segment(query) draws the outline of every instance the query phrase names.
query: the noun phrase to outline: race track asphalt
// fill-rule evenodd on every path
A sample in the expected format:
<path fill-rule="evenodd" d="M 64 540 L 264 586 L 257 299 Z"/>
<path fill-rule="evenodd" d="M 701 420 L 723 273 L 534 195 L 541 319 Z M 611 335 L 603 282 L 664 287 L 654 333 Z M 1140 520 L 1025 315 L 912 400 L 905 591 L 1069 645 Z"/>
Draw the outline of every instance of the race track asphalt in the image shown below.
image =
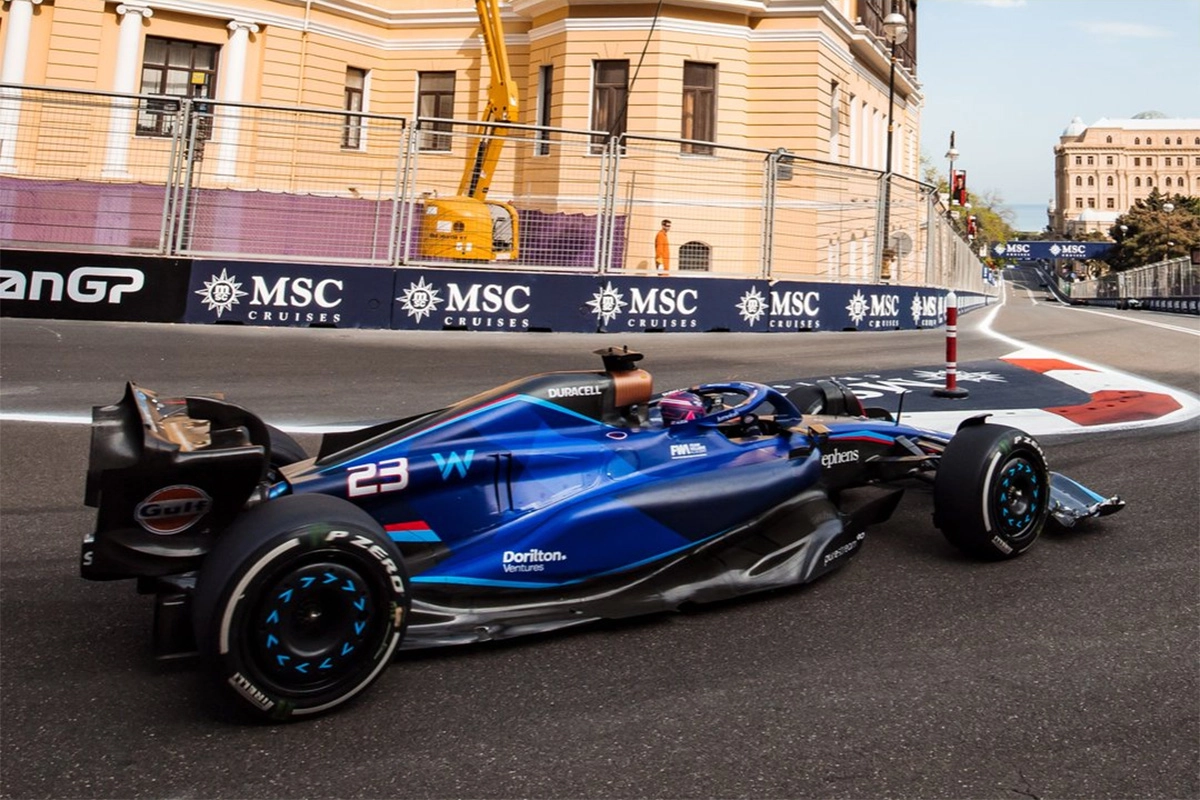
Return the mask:
<path fill-rule="evenodd" d="M 1045 303 L 1033 288 L 1016 286 L 996 312 L 978 311 L 964 320 L 959 352 L 974 406 L 1057 417 L 1062 428 L 1041 436 L 1053 468 L 1127 500 L 1126 510 L 1087 528 L 1045 535 L 1029 553 L 1011 562 L 984 565 L 961 557 L 930 524 L 928 497 L 914 491 L 846 568 L 809 586 L 704 608 L 505 643 L 402 654 L 371 690 L 344 710 L 311 722 L 281 726 L 247 725 L 219 709 L 196 665 L 154 663 L 149 650 L 150 602 L 125 582 L 91 583 L 78 579 L 79 542 L 93 521 L 82 500 L 89 406 L 115 401 L 126 378 L 173 393 L 221 390 L 312 444 L 319 429 L 418 412 L 527 372 L 592 367 L 590 350 L 612 343 L 643 349 L 659 388 L 738 378 L 777 381 L 835 375 L 881 386 L 877 403 L 896 399 L 886 384 L 929 379 L 940 367 L 944 341 L 939 332 L 792 335 L 646 334 L 625 337 L 200 328 L 0 319 L 0 797 L 833 798 L 1200 798 L 1200 421 L 1192 411 L 1200 385 L 1200 321 L 1143 312 L 1092 312 Z M 1059 376 L 1013 363 L 1030 347 L 1072 366 Z M 912 387 L 904 413 L 971 414 L 972 406 L 924 408 L 924 387 Z M 1128 402 L 1093 396 L 1108 391 L 1166 395 L 1181 407 Z M 1112 400 L 1117 411 L 1056 413 Z"/>

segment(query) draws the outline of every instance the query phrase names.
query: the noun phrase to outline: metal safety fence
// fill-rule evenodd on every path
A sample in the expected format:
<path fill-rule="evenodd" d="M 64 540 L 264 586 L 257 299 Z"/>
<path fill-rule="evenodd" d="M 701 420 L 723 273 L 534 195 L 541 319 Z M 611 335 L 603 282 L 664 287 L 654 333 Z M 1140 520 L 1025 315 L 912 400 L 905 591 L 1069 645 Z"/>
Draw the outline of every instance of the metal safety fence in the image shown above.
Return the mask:
<path fill-rule="evenodd" d="M 1105 275 L 1092 279 L 1070 283 L 1070 296 L 1074 299 L 1160 298 L 1191 297 L 1200 296 L 1200 265 L 1193 264 L 1189 257 L 1181 257 Z"/>
<path fill-rule="evenodd" d="M 791 154 L 686 140 L 503 124 L 482 128 L 475 122 L 148 95 L 131 95 L 0 84 L 0 244 L 15 248 L 331 264 L 412 265 L 623 274 L 655 272 L 655 239 L 663 220 L 671 220 L 669 272 L 840 283 L 890 283 L 991 292 L 980 259 L 945 216 L 933 187 L 907 178 Z"/>

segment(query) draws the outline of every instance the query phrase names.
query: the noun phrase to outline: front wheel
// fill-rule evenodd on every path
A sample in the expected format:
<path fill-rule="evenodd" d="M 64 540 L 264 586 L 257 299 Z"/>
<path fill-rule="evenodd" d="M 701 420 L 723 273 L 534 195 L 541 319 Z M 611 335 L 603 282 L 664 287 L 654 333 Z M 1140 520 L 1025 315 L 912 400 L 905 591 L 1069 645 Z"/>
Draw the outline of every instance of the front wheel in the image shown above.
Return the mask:
<path fill-rule="evenodd" d="M 940 460 L 934 486 L 934 521 L 949 541 L 967 554 L 990 561 L 1016 557 L 1033 545 L 1044 527 L 1049 512 L 1049 473 L 1041 447 L 1031 435 L 1007 426 L 983 424 L 961 428 L 949 442 Z"/>
<path fill-rule="evenodd" d="M 260 717 L 277 720 L 321 713 L 344 703 L 369 686 L 381 674 L 402 639 L 409 604 L 407 579 L 400 553 L 373 518 L 344 500 L 324 495 L 286 496 L 252 508 L 233 523 L 203 563 L 195 592 L 194 619 L 197 642 L 224 693 L 243 708 Z"/>

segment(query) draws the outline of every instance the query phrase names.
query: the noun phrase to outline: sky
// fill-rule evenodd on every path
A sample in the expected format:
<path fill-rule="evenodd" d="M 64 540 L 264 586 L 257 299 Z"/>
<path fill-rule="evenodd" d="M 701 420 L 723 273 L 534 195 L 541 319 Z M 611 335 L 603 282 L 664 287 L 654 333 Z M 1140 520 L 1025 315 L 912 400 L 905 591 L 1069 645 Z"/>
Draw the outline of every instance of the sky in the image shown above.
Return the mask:
<path fill-rule="evenodd" d="M 1145 111 L 1159 111 L 1172 118 L 1200 118 L 1200 0 L 919 0 L 917 27 L 917 77 L 924 95 L 921 126 L 922 155 L 944 175 L 950 168 L 945 156 L 953 130 L 960 155 L 954 167 L 967 170 L 969 190 L 975 194 L 998 193 L 1005 205 L 1039 204 L 1043 210 L 1054 193 L 1054 147 L 1071 119 L 1078 115 L 1087 126 L 1103 118 L 1128 118 Z"/>

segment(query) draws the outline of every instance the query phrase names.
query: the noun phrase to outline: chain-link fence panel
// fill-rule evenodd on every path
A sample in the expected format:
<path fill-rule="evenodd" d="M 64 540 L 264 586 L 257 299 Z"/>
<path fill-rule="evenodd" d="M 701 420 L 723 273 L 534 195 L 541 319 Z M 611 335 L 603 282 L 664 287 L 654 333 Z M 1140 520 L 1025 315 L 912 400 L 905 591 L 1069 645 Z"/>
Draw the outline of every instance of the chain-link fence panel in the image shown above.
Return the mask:
<path fill-rule="evenodd" d="M 514 125 L 492 125 L 482 134 L 475 124 L 419 117 L 410 142 L 408 185 L 413 214 L 404 228 L 403 260 L 422 263 L 455 263 L 466 266 L 512 265 L 563 270 L 598 270 L 609 254 L 604 188 L 608 168 L 608 155 L 594 152 L 589 142 L 590 133 Z"/>
<path fill-rule="evenodd" d="M 165 247 L 167 183 L 178 139 L 141 134 L 138 119 L 155 98 L 0 84 L 0 240 L 9 246 L 30 248 L 160 253 Z M 156 116 L 177 119 L 182 113 L 177 102 L 172 107 L 160 105 Z"/>
<path fill-rule="evenodd" d="M 766 156 L 764 152 L 686 141 L 627 136 L 609 144 L 616 153 L 616 167 L 612 187 L 615 219 L 623 221 L 623 238 L 615 238 L 612 268 L 632 274 L 658 273 L 659 235 L 665 221 L 671 223 L 666 230 L 666 261 L 662 272 L 673 273 L 757 276 L 762 273 L 766 240 L 764 205 Z"/>
<path fill-rule="evenodd" d="M 220 102 L 202 98 L 115 94 L 0 84 L 0 240 L 10 247 L 365 264 L 433 263 L 482 268 L 517 266 L 551 271 L 638 274 L 662 272 L 829 282 L 890 283 L 987 291 L 979 259 L 936 204 L 931 186 L 893 175 L 886 188 L 879 172 L 798 157 L 788 153 L 649 136 L 608 137 L 592 131 L 421 118 L 411 130 L 404 118 L 355 112 Z M 882 275 L 885 248 L 892 257 Z"/>
<path fill-rule="evenodd" d="M 926 267 L 927 285 L 988 294 L 995 293 L 995 286 L 985 277 L 985 269 L 973 244 L 964 238 L 948 215 L 944 206 L 931 204 L 928 219 L 929 237 L 928 246 L 930 250 Z"/>
<path fill-rule="evenodd" d="M 944 285 L 931 280 L 929 267 L 930 263 L 929 223 L 932 212 L 931 199 L 933 188 L 907 177 L 892 175 L 889 193 L 890 207 L 888 222 L 887 246 L 892 257 L 890 268 L 890 280 L 897 285 L 921 286 Z"/>
<path fill-rule="evenodd" d="M 395 229 L 402 210 L 400 203 L 406 130 L 405 118 L 358 113 L 193 101 L 185 118 L 183 155 L 174 202 L 173 251 L 184 255 L 386 264 L 395 262 Z"/>
<path fill-rule="evenodd" d="M 769 160 L 773 169 L 767 176 L 772 188 L 769 263 L 769 273 L 772 278 L 825 282 L 871 282 L 878 274 L 877 224 L 880 207 L 880 174 L 874 171 L 807 159 L 776 151 Z"/>
<path fill-rule="evenodd" d="M 1071 283 L 1071 297 L 1079 299 L 1152 298 L 1190 297 L 1200 295 L 1200 266 L 1193 265 L 1187 256 L 1105 275 L 1095 279 Z"/>

